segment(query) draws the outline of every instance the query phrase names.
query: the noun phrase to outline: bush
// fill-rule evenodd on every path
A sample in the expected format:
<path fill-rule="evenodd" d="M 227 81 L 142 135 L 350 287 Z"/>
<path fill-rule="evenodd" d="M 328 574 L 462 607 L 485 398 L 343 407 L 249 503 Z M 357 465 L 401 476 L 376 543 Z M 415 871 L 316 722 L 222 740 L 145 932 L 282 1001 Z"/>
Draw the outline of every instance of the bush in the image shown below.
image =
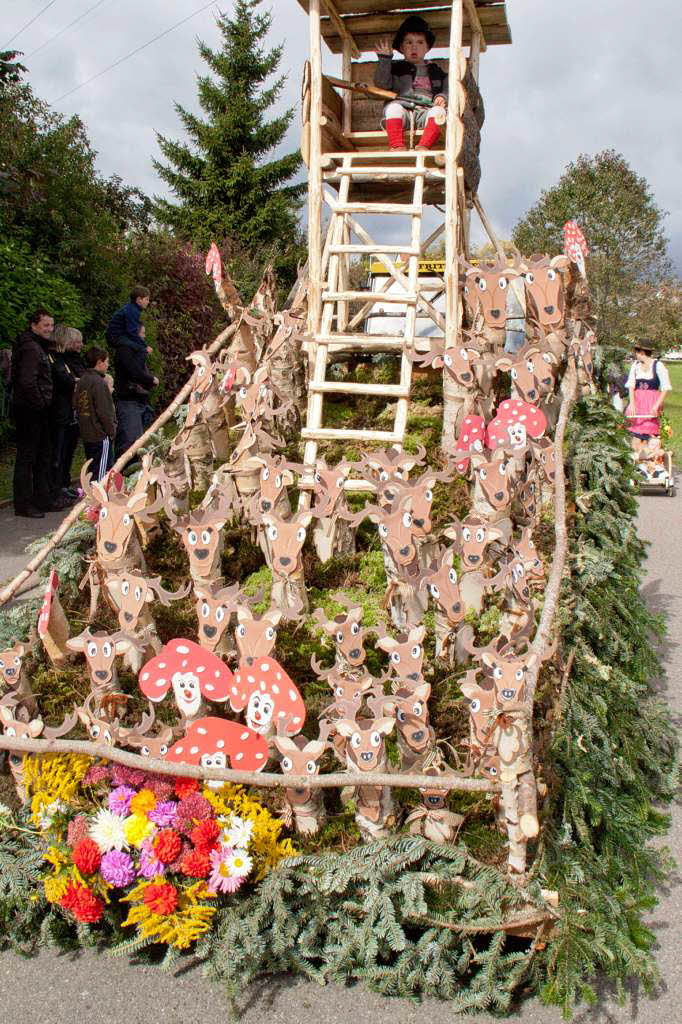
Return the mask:
<path fill-rule="evenodd" d="M 27 316 L 37 307 L 45 306 L 57 320 L 79 328 L 85 323 L 86 315 L 79 293 L 71 284 L 49 269 L 44 259 L 31 253 L 27 244 L 10 241 L 0 241 L 0 348 L 11 345 L 16 335 L 27 327 Z"/>

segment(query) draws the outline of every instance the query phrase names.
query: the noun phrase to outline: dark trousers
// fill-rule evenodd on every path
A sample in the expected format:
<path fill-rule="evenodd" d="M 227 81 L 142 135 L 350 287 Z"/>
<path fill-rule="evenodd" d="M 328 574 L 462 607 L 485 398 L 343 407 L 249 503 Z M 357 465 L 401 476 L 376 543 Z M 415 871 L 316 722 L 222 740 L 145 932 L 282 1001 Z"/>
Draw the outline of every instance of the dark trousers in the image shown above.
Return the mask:
<path fill-rule="evenodd" d="M 145 403 L 132 400 L 118 400 L 116 404 L 117 427 L 116 442 L 116 455 L 118 459 L 144 432 L 144 423 Z"/>
<path fill-rule="evenodd" d="M 62 464 L 62 478 L 61 483 L 63 487 L 71 487 L 72 464 L 79 440 L 79 429 L 78 425 L 75 421 L 67 426 L 65 435 Z"/>
<path fill-rule="evenodd" d="M 109 470 L 113 464 L 113 441 L 108 436 L 101 441 L 97 442 L 83 442 L 83 446 L 86 460 L 93 460 L 88 470 L 92 475 L 92 480 L 97 481 L 101 480 Z"/>
<path fill-rule="evenodd" d="M 52 423 L 52 456 L 51 465 L 52 481 L 51 479 L 53 493 L 58 495 L 64 485 L 62 481 L 63 475 L 63 464 L 65 448 L 66 434 L 68 427 L 66 424 L 56 424 Z"/>
<path fill-rule="evenodd" d="M 17 451 L 14 472 L 14 506 L 16 511 L 24 511 L 31 507 L 35 507 L 45 510 L 52 505 L 54 497 L 51 482 L 52 443 L 48 412 L 25 407 L 15 406 L 13 411 L 16 428 L 16 437 Z"/>

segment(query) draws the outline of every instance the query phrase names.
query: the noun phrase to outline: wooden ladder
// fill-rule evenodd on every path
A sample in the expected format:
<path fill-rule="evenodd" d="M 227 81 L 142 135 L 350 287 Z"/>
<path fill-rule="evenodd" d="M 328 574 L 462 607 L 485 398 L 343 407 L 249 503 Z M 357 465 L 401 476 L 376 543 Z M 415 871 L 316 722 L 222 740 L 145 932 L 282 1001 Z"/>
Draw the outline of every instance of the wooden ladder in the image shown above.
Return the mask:
<path fill-rule="evenodd" d="M 324 197 L 332 212 L 323 257 L 322 277 L 324 282 L 320 326 L 307 344 L 310 368 L 307 422 L 301 433 L 305 443 L 304 464 L 314 467 L 320 442 L 338 440 L 368 441 L 401 447 L 407 423 L 412 370 L 409 354 L 414 349 L 417 314 L 421 310 L 445 330 L 445 319 L 419 291 L 419 260 L 428 245 L 442 232 L 440 228 L 423 244 L 421 238 L 425 186 L 438 188 L 445 179 L 445 172 L 433 162 L 439 154 L 421 151 L 396 151 L 327 154 L 323 182 L 338 185 L 338 198 L 326 191 Z M 397 400 L 392 430 L 323 427 L 324 399 L 326 394 L 377 395 Z M 354 383 L 327 380 L 328 368 L 340 350 L 347 352 L 395 351 L 401 354 L 399 384 Z M 386 267 L 390 282 L 398 286 L 394 291 L 350 291 L 345 268 L 351 255 L 374 256 Z M 376 303 L 406 306 L 403 334 L 382 336 L 351 333 Z M 399 241 L 376 241 L 357 220 L 357 215 L 409 218 L 409 236 Z M 403 202 L 358 201 L 349 198 L 352 183 L 371 193 L 373 181 L 403 191 L 411 186 L 412 197 Z M 363 302 L 362 309 L 349 320 L 350 302 Z M 367 489 L 364 481 L 348 481 L 349 489 Z M 407 256 L 407 272 L 396 262 L 399 255 Z"/>

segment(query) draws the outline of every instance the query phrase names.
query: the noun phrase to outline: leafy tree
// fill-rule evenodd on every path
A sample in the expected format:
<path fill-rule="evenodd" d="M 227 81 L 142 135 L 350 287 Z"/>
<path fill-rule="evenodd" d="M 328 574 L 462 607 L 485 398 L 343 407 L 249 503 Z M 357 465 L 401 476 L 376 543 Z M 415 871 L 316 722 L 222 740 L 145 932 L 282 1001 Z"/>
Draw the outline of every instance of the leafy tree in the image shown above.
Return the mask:
<path fill-rule="evenodd" d="M 265 85 L 281 64 L 282 45 L 268 51 L 262 46 L 273 16 L 256 11 L 262 0 L 236 0 L 232 19 L 220 13 L 217 22 L 223 37 L 223 47 L 216 52 L 200 41 L 198 50 L 212 73 L 198 79 L 199 103 L 206 116 L 204 120 L 176 104 L 176 110 L 191 141 L 191 145 L 158 136 L 159 144 L 167 163 L 154 162 L 159 175 L 170 187 L 179 202 L 157 198 L 156 210 L 159 220 L 172 228 L 178 235 L 204 248 L 214 241 L 229 240 L 257 259 L 247 270 L 233 258 L 230 269 L 237 283 L 249 295 L 257 284 L 264 263 L 273 259 L 285 286 L 293 281 L 297 259 L 301 255 L 298 210 L 305 185 L 289 183 L 302 165 L 299 151 L 267 160 L 283 140 L 294 114 L 292 109 L 268 121 L 266 114 L 280 96 L 286 79 L 280 76 L 270 86 Z"/>
<path fill-rule="evenodd" d="M 83 326 L 86 316 L 80 296 L 74 286 L 55 273 L 47 261 L 31 253 L 27 244 L 0 239 L 0 348 L 10 346 L 18 333 L 27 328 L 27 317 L 36 308 L 42 306 L 50 310 L 57 320 L 79 328 Z"/>
<path fill-rule="evenodd" d="M 664 347 L 668 347 L 679 338 L 680 316 L 671 305 L 662 286 L 669 285 L 672 275 L 663 228 L 664 214 L 656 204 L 646 180 L 633 171 L 623 156 L 611 149 L 591 157 L 583 155 L 568 166 L 557 184 L 542 193 L 539 200 L 516 225 L 512 239 L 523 253 L 543 252 L 556 253 L 563 249 L 562 226 L 568 219 L 576 219 L 585 233 L 590 250 L 588 272 L 594 312 L 598 316 L 600 340 L 608 346 L 625 346 L 636 336 L 651 336 Z"/>
<path fill-rule="evenodd" d="M 24 65 L 18 62 L 17 58 L 22 55 L 20 51 L 7 50 L 9 51 L 0 51 L 0 92 L 5 86 L 16 83 L 20 80 L 21 76 L 27 69 Z"/>

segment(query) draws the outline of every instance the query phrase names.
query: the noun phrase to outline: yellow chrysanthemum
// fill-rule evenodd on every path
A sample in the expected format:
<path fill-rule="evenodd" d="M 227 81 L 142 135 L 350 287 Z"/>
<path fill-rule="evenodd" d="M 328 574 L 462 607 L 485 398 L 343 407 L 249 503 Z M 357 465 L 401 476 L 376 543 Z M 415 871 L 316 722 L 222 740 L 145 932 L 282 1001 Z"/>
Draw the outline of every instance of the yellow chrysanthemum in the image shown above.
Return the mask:
<path fill-rule="evenodd" d="M 45 860 L 49 863 L 57 870 L 68 863 L 70 859 L 67 854 L 63 852 L 53 845 L 51 845 L 43 855 Z"/>
<path fill-rule="evenodd" d="M 133 815 L 145 815 L 156 807 L 157 800 L 154 794 L 151 790 L 144 788 L 137 793 L 130 801 L 130 810 Z"/>
<path fill-rule="evenodd" d="M 142 814 L 134 814 L 125 819 L 123 825 L 125 837 L 128 844 L 137 847 L 154 831 L 155 825 Z"/>
<path fill-rule="evenodd" d="M 203 795 L 211 804 L 218 816 L 228 816 L 233 813 L 254 826 L 248 846 L 249 853 L 253 859 L 254 869 L 251 879 L 258 882 L 285 857 L 295 856 L 297 852 L 290 839 L 279 839 L 280 834 L 284 827 L 283 822 L 275 817 L 242 787 L 226 785 L 219 790 L 204 787 Z"/>
<path fill-rule="evenodd" d="M 48 902 L 53 903 L 58 903 L 61 899 L 66 891 L 69 882 L 68 875 L 58 875 L 46 878 L 43 883 L 44 887 L 45 896 Z"/>
<path fill-rule="evenodd" d="M 205 882 L 202 880 L 189 886 L 178 888 L 178 902 L 176 910 L 171 915 L 159 915 L 152 912 L 144 902 L 144 894 L 149 885 L 154 884 L 148 881 L 142 882 L 126 896 L 121 898 L 121 902 L 131 902 L 131 908 L 123 926 L 138 925 L 138 936 L 181 949 L 186 949 L 210 928 L 212 918 L 218 907 L 200 901 L 209 897 Z"/>

